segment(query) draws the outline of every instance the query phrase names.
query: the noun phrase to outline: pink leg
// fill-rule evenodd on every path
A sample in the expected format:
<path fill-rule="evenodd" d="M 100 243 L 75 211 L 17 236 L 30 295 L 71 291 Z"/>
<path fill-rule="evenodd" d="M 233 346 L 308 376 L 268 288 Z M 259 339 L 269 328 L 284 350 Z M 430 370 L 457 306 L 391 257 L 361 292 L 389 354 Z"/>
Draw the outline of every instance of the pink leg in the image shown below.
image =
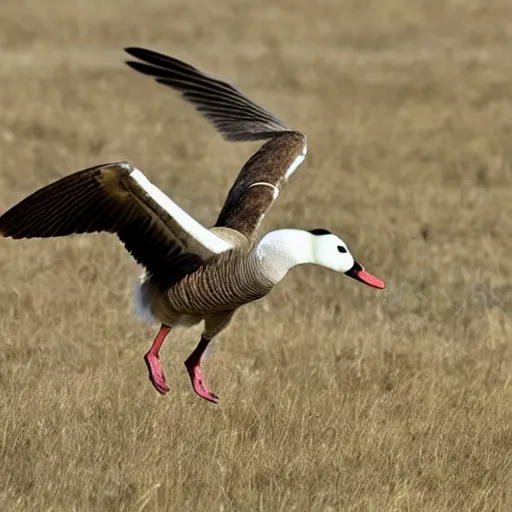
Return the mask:
<path fill-rule="evenodd" d="M 164 374 L 160 363 L 159 354 L 161 348 L 171 328 L 166 326 L 162 325 L 149 351 L 145 354 L 144 359 L 149 372 L 149 377 L 154 387 L 159 393 L 164 394 L 168 392 L 169 388 L 166 383 Z"/>
<path fill-rule="evenodd" d="M 211 402 L 216 403 L 218 402 L 218 397 L 209 391 L 205 386 L 200 366 L 200 360 L 202 355 L 209 344 L 210 340 L 202 337 L 196 348 L 185 362 L 186 367 L 192 383 L 195 393 L 201 397 Z"/>

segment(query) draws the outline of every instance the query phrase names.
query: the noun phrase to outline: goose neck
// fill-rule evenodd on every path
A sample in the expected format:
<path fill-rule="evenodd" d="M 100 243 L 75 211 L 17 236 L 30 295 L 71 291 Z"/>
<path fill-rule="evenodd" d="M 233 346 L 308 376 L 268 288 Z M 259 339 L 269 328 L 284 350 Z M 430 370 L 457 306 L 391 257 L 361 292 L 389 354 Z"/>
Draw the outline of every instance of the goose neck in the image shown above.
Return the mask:
<path fill-rule="evenodd" d="M 277 282 L 281 280 L 290 269 L 298 265 L 305 264 L 313 262 L 313 253 L 311 243 L 311 235 L 305 231 L 290 229 L 283 229 L 271 232 L 267 234 L 261 239 L 256 248 L 256 252 L 257 258 L 262 269 L 265 273 L 271 275 L 273 281 Z"/>

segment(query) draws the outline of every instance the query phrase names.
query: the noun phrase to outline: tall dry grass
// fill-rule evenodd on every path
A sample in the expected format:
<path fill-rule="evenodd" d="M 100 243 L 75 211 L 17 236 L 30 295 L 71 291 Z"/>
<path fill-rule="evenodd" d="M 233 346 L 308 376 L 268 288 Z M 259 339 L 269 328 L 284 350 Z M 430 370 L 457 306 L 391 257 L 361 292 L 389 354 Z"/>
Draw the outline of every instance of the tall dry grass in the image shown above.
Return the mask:
<path fill-rule="evenodd" d="M 209 385 L 221 396 L 218 407 L 199 400 L 192 392 L 182 363 L 197 342 L 198 329 L 174 333 L 162 353 L 171 392 L 162 398 L 150 387 L 142 357 L 156 332 L 131 316 L 131 293 L 139 271 L 114 238 L 106 235 L 53 240 L 1 241 L 0 511 L 87 511 L 247 510 L 282 511 L 507 511 L 512 509 L 512 339 L 512 209 L 511 4 L 506 0 L 452 2 L 407 0 L 291 2 L 110 1 L 28 3 L 4 0 L 0 9 L 0 106 L 0 208 L 5 209 L 36 188 L 77 169 L 122 158 L 129 159 L 201 222 L 212 223 L 234 177 L 255 146 L 227 144 L 177 96 L 122 66 L 124 45 L 145 45 L 188 60 L 231 81 L 309 137 L 309 155 L 265 220 L 263 231 L 278 227 L 329 228 L 347 241 L 360 261 L 389 285 L 382 293 L 320 268 L 298 268 L 264 301 L 245 307 L 211 349 L 204 366 Z"/>

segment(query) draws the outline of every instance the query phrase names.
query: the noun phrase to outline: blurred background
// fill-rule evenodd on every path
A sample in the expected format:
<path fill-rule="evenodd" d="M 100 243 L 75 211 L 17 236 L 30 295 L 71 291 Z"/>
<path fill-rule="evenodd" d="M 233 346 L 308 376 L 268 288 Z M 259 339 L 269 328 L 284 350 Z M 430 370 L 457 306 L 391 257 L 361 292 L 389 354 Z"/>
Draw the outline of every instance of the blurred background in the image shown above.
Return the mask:
<path fill-rule="evenodd" d="M 142 46 L 177 57 L 228 81 L 308 137 L 309 154 L 265 219 L 261 233 L 281 227 L 326 228 L 340 235 L 366 269 L 386 281 L 385 291 L 374 290 L 321 268 L 297 267 L 268 297 L 239 311 L 230 327 L 216 341 L 203 366 L 208 384 L 221 398 L 217 407 L 195 397 L 182 364 L 197 342 L 201 328 L 174 332 L 161 353 L 171 393 L 161 398 L 150 385 L 143 359 L 157 328 L 139 323 L 132 315 L 132 293 L 140 271 L 113 235 L 93 235 L 50 240 L 0 240 L 0 332 L 0 510 L 160 511 L 175 510 L 363 511 L 370 510 L 510 510 L 512 506 L 512 394 L 511 390 L 512 274 L 512 100 L 512 4 L 507 0 L 327 0 L 307 1 L 91 0 L 3 0 L 0 9 L 0 207 L 2 212 L 42 185 L 79 169 L 119 159 L 129 159 L 185 210 L 206 225 L 212 225 L 236 174 L 259 144 L 228 144 L 178 95 L 129 69 L 123 62 L 125 46 Z"/>

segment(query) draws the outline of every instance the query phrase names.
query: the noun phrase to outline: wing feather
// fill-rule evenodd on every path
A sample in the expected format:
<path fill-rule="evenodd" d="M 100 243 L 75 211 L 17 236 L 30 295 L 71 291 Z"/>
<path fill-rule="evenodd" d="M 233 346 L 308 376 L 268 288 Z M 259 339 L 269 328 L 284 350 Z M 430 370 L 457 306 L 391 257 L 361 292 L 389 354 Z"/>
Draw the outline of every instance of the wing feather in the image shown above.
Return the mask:
<path fill-rule="evenodd" d="M 231 245 L 198 223 L 182 210 L 130 163 L 122 161 L 93 167 L 71 174 L 40 189 L 24 199 L 0 216 L 0 235 L 13 238 L 56 237 L 82 233 L 105 232 L 115 233 L 138 263 L 143 265 L 152 274 L 164 283 L 176 282 L 189 272 L 198 268 L 204 260 L 217 253 L 231 249 Z"/>
<path fill-rule="evenodd" d="M 264 108 L 251 100 L 231 84 L 211 76 L 180 60 L 146 49 L 134 47 L 124 49 L 128 54 L 142 61 L 125 61 L 131 68 L 139 72 L 153 77 L 157 82 L 172 88 L 180 92 L 183 98 L 190 102 L 205 118 L 211 122 L 224 138 L 230 141 L 261 140 L 272 138 L 282 133 L 291 131 L 281 120 Z"/>
<path fill-rule="evenodd" d="M 291 175 L 304 159 L 307 151 L 306 138 L 301 132 L 284 133 L 267 142 L 249 159 L 240 172 L 230 191 L 214 227 L 227 227 L 238 231 L 250 239 L 254 237 L 266 213 L 276 199 Z"/>
<path fill-rule="evenodd" d="M 304 159 L 306 154 L 306 137 L 301 133 L 290 129 L 274 115 L 248 98 L 231 84 L 213 77 L 182 61 L 147 49 L 130 47 L 124 50 L 140 61 L 126 61 L 131 68 L 141 73 L 154 77 L 157 82 L 177 90 L 206 118 L 211 121 L 216 128 L 229 141 L 270 139 L 245 164 L 230 191 L 215 226 L 233 228 L 249 238 L 253 238 L 265 214 L 276 199 L 285 183 Z"/>

